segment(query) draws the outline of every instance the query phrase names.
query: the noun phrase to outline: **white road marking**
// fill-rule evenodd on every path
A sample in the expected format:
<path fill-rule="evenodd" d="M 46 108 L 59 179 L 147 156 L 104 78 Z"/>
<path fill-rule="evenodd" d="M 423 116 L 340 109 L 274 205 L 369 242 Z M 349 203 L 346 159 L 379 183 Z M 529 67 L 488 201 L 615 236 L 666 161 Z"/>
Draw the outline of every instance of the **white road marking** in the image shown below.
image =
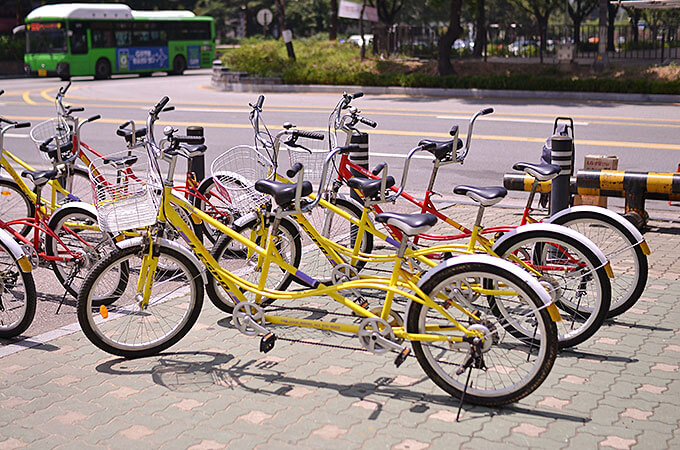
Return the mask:
<path fill-rule="evenodd" d="M 5 134 L 4 137 L 15 138 L 28 138 L 31 136 L 27 134 Z"/>
<path fill-rule="evenodd" d="M 531 118 L 524 119 L 506 118 L 498 117 L 486 116 L 482 119 L 485 121 L 490 120 L 499 121 L 514 122 L 527 123 L 550 124 L 554 124 L 554 120 L 550 120 L 530 119 Z M 451 120 L 469 120 L 469 117 L 463 116 L 437 116 L 438 119 Z M 576 122 L 575 120 L 574 125 L 587 126 L 590 124 L 587 122 Z"/>

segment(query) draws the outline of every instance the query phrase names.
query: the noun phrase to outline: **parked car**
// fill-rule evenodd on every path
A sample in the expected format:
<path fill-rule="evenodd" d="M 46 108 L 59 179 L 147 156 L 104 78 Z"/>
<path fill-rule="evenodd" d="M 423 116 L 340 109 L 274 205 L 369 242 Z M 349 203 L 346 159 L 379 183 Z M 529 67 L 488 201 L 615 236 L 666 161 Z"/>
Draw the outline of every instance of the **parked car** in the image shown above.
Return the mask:
<path fill-rule="evenodd" d="M 347 40 L 347 41 L 359 46 L 362 46 L 363 41 L 361 35 L 351 35 Z M 365 34 L 364 37 L 366 40 L 366 46 L 367 46 L 371 45 L 374 37 L 372 34 Z"/>

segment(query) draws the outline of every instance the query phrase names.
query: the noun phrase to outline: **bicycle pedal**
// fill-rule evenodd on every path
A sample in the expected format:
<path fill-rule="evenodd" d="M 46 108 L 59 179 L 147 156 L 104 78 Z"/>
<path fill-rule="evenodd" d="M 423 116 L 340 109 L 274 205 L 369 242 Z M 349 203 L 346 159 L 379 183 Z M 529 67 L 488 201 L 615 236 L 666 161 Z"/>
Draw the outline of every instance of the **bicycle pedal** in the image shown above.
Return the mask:
<path fill-rule="evenodd" d="M 262 353 L 266 353 L 273 349 L 276 341 L 276 335 L 270 332 L 263 336 L 260 342 L 260 350 Z"/>
<path fill-rule="evenodd" d="M 408 348 L 404 348 L 398 355 L 395 360 L 394 362 L 396 367 L 399 368 L 402 364 L 407 358 L 410 353 L 410 349 Z"/>

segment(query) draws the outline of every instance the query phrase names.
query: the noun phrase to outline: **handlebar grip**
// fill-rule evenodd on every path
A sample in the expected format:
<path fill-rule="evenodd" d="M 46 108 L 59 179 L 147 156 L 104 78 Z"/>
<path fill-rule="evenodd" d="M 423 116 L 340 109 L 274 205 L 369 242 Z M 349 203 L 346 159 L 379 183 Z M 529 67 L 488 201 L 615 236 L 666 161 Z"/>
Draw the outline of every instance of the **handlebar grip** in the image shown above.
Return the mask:
<path fill-rule="evenodd" d="M 45 140 L 41 143 L 41 150 L 44 147 L 46 147 L 56 138 L 53 136 Z"/>
<path fill-rule="evenodd" d="M 457 124 L 455 126 L 454 124 L 449 133 L 451 135 L 449 136 L 454 136 L 458 133 L 459 127 Z"/>
<path fill-rule="evenodd" d="M 263 105 L 265 99 L 264 95 L 259 95 L 258 98 L 257 102 L 255 106 L 259 109 L 261 109 Z"/>
<path fill-rule="evenodd" d="M 294 134 L 300 137 L 304 137 L 316 140 L 324 140 L 325 137 L 324 134 L 317 132 L 299 130 L 295 130 Z"/>
<path fill-rule="evenodd" d="M 179 135 L 175 135 L 171 138 L 178 143 L 182 143 L 192 145 L 198 145 L 202 144 L 206 141 L 205 140 L 203 136 L 189 136 Z"/>
<path fill-rule="evenodd" d="M 362 150 L 361 149 L 360 145 L 356 144 L 350 144 L 350 145 L 337 148 L 339 154 L 347 154 L 351 152 L 354 152 Z"/>
<path fill-rule="evenodd" d="M 81 112 L 85 111 L 85 108 L 83 107 L 76 107 L 74 108 L 68 108 L 68 112 L 70 113 L 77 112 Z"/>
<path fill-rule="evenodd" d="M 377 125 L 378 124 L 374 121 L 360 116 L 359 121 L 362 123 L 372 128 L 375 128 Z"/>
<path fill-rule="evenodd" d="M 287 170 L 286 174 L 288 178 L 293 178 L 303 167 L 302 163 L 299 162 L 294 164 L 291 168 Z"/>
<path fill-rule="evenodd" d="M 131 120 L 128 121 L 120 125 L 120 126 L 117 128 L 121 130 L 126 128 L 134 122 Z"/>
<path fill-rule="evenodd" d="M 4 94 L 5 91 L 1 89 L 0 90 L 0 96 Z"/>
<path fill-rule="evenodd" d="M 385 167 L 387 163 L 385 162 L 381 162 L 372 170 L 372 174 L 374 175 L 378 175 Z"/>
<path fill-rule="evenodd" d="M 153 110 L 154 114 L 159 114 L 167 104 L 170 100 L 168 96 L 164 96 L 155 106 Z"/>
<path fill-rule="evenodd" d="M 362 92 L 357 92 L 355 93 L 350 95 L 351 100 L 352 99 L 355 99 L 363 97 L 364 93 Z"/>
<path fill-rule="evenodd" d="M 63 89 L 62 93 L 64 96 L 70 87 L 72 83 L 70 80 L 65 87 Z"/>
<path fill-rule="evenodd" d="M 494 108 L 490 107 L 482 110 L 481 113 L 482 115 L 486 115 L 490 114 L 494 112 Z"/>
<path fill-rule="evenodd" d="M 175 106 L 169 106 L 164 108 L 163 107 L 162 112 L 167 112 L 175 110 Z"/>
<path fill-rule="evenodd" d="M 14 128 L 27 128 L 31 126 L 31 123 L 29 122 L 23 122 L 21 123 L 17 123 Z"/>
<path fill-rule="evenodd" d="M 92 122 L 97 120 L 101 118 L 101 115 L 97 114 L 97 115 L 92 116 L 85 121 L 87 122 Z"/>

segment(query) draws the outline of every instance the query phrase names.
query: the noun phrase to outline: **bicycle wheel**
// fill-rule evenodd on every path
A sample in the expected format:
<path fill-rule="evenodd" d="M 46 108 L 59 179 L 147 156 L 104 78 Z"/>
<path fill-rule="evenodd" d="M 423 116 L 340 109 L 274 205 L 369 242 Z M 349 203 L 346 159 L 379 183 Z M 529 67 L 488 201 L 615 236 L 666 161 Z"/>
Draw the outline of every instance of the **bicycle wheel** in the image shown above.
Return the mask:
<path fill-rule="evenodd" d="M 51 265 L 58 280 L 70 294 L 76 298 L 89 269 L 104 255 L 115 247 L 112 239 L 105 233 L 99 230 L 96 216 L 93 212 L 75 205 L 68 205 L 57 210 L 50 219 L 49 227 L 59 239 L 58 240 L 48 233 L 45 242 L 46 254 L 51 257 L 59 257 L 60 260 L 51 261 Z M 71 256 L 69 252 L 74 253 L 75 257 Z"/>
<path fill-rule="evenodd" d="M 471 344 L 421 340 L 411 342 L 416 358 L 427 375 L 441 388 L 453 396 L 461 399 L 469 375 L 469 382 L 464 399 L 473 404 L 488 406 L 499 406 L 514 402 L 528 395 L 540 386 L 550 372 L 557 354 L 556 328 L 536 291 L 520 278 L 508 270 L 487 263 L 475 262 L 450 267 L 435 274 L 423 284 L 422 290 L 465 327 L 483 332 L 485 337 L 479 358 L 473 360 L 472 369 L 465 365 L 471 354 Z M 407 313 L 407 332 L 412 333 L 457 336 L 462 335 L 441 313 L 420 303 L 412 302 Z M 478 323 L 471 321 L 470 317 L 456 307 L 465 307 L 469 311 L 477 310 Z M 529 336 L 519 335 L 514 331 L 520 327 L 529 331 Z M 494 289 L 494 295 L 485 295 L 481 287 Z M 500 307 L 506 312 L 502 315 L 493 310 Z"/>
<path fill-rule="evenodd" d="M 149 252 L 143 244 L 113 251 L 95 265 L 87 277 L 78 298 L 78 320 L 85 335 L 94 345 L 107 352 L 121 357 L 132 358 L 150 356 L 170 347 L 186 335 L 198 318 L 203 302 L 203 285 L 200 271 L 189 258 L 175 249 L 165 246 L 159 246 L 158 268 L 152 281 L 150 300 L 147 307 L 141 307 L 138 299 L 137 288 L 143 256 Z M 95 300 L 107 295 L 115 291 L 115 300 L 107 307 L 96 307 Z M 123 289 L 116 288 L 121 278 L 126 281 Z M 170 272 L 163 270 L 162 265 L 176 268 Z"/>
<path fill-rule="evenodd" d="M 72 180 L 72 184 L 69 193 L 73 195 L 74 198 L 69 198 L 65 199 L 60 203 L 67 203 L 71 201 L 81 201 L 87 203 L 93 203 L 91 182 L 90 181 L 88 171 L 87 169 L 76 165 L 73 169 Z"/>
<path fill-rule="evenodd" d="M 227 226 L 231 226 L 238 217 L 236 213 L 231 207 L 231 202 L 227 199 L 218 191 L 212 176 L 203 180 L 197 189 L 197 194 L 190 194 L 193 196 L 192 201 L 193 205 Z M 194 224 L 194 229 L 198 237 L 202 239 L 205 244 L 214 245 L 222 234 L 218 230 L 206 223 Z"/>
<path fill-rule="evenodd" d="M 255 252 L 249 252 L 246 246 L 225 234 L 217 242 L 213 248 L 212 255 L 221 267 L 244 279 L 256 284 L 259 282 L 262 269 L 258 264 L 258 260 L 262 258 Z M 277 236 L 277 248 L 283 259 L 295 267 L 299 267 L 302 254 L 302 247 L 298 229 L 293 222 L 287 219 L 282 219 Z M 209 298 L 216 307 L 225 312 L 232 313 L 234 302 L 224 289 L 209 272 L 206 290 Z M 244 223 L 233 227 L 234 231 L 262 247 L 266 246 L 265 238 L 268 230 L 262 227 L 259 217 L 253 216 Z M 272 264 L 269 269 L 266 285 L 267 289 L 285 290 L 294 279 L 294 275 Z M 246 297 L 254 300 L 255 294 L 243 290 Z"/>
<path fill-rule="evenodd" d="M 569 236 L 549 230 L 533 230 L 529 232 L 517 234 L 500 243 L 494 250 L 496 254 L 505 259 L 517 258 L 541 273 L 540 280 L 549 290 L 562 314 L 562 321 L 557 323 L 560 348 L 570 347 L 582 343 L 593 335 L 603 323 L 608 312 L 611 298 L 611 285 L 605 269 L 595 254 L 583 243 Z"/>
<path fill-rule="evenodd" d="M 308 218 L 310 222 L 322 236 L 342 246 L 352 249 L 358 237 L 358 227 L 343 217 L 327 208 L 317 207 L 312 210 Z M 320 248 L 309 240 L 304 247 L 305 253 L 305 259 L 302 264 L 301 270 L 322 282 L 329 282 L 334 268 Z M 354 202 L 342 197 L 338 197 L 330 202 L 338 208 L 360 221 L 362 214 L 362 208 Z M 369 253 L 373 251 L 373 235 L 365 231 L 361 241 L 360 252 Z M 357 261 L 355 268 L 360 272 L 366 265 L 366 261 Z M 339 254 L 347 264 L 350 258 Z"/>
<path fill-rule="evenodd" d="M 24 332 L 32 323 L 36 310 L 36 295 L 34 281 L 31 273 L 27 273 L 22 271 L 12 253 L 0 239 L 0 338 L 9 338 L 17 336 Z"/>
<path fill-rule="evenodd" d="M 4 179 L 0 179 L 0 211 L 2 211 L 1 219 L 6 222 L 24 218 L 33 218 L 35 214 L 35 205 L 29 198 L 13 180 Z M 24 236 L 27 236 L 32 227 L 26 225 L 20 228 L 14 229 Z"/>
<path fill-rule="evenodd" d="M 614 219 L 604 214 L 600 214 L 595 211 L 574 211 L 556 219 L 553 223 L 569 227 L 590 239 L 605 255 L 609 261 L 615 277 L 611 280 L 612 290 L 612 296 L 610 308 L 607 317 L 611 318 L 619 315 L 631 308 L 640 297 L 646 285 L 648 277 L 648 261 L 637 240 L 626 227 Z"/>

